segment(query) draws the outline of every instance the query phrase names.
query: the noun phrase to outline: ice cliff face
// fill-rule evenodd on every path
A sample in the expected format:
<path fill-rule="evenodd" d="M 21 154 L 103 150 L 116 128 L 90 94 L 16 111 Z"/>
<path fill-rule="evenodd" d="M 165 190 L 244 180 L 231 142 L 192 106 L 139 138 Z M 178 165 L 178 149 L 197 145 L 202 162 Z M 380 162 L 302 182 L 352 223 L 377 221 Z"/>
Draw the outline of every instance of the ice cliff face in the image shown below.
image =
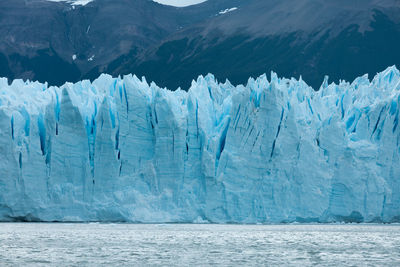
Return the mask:
<path fill-rule="evenodd" d="M 228 82 L 219 85 L 212 75 L 197 78 L 188 92 L 180 90 L 172 92 L 130 75 L 119 78 L 102 75 L 92 83 L 85 81 L 60 87 L 49 87 L 45 84 L 15 80 L 10 86 L 5 78 L 0 81 L 0 220 L 88 221 L 179 222 L 235 222 L 240 223 L 308 221 L 330 222 L 335 221 L 400 221 L 400 154 L 399 137 L 400 73 L 394 66 L 379 74 L 370 82 L 366 76 L 358 78 L 352 83 L 328 84 L 327 78 L 317 93 L 301 80 L 279 78 L 273 72 L 269 82 L 265 76 L 249 80 L 247 86 L 233 86 Z"/>

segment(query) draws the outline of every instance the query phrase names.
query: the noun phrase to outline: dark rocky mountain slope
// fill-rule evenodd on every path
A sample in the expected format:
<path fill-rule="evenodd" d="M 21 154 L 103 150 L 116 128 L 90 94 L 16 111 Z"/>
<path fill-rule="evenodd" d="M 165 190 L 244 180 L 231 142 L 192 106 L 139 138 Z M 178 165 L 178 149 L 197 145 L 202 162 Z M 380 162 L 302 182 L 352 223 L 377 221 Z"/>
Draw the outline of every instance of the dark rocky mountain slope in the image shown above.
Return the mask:
<path fill-rule="evenodd" d="M 183 8 L 166 6 L 147 0 L 96 0 L 84 6 L 74 7 L 67 3 L 41 0 L 2 0 L 0 6 L 0 76 L 47 81 L 58 86 L 66 81 L 75 81 L 86 78 L 93 79 L 103 72 L 118 75 L 129 73 L 146 76 L 148 80 L 154 80 L 160 85 L 174 89 L 180 86 L 185 89 L 189 87 L 191 80 L 201 74 L 214 73 L 219 80 L 229 79 L 234 83 L 245 83 L 249 76 L 256 76 L 273 70 L 287 77 L 302 75 L 303 79 L 317 89 L 327 73 L 335 82 L 340 78 L 351 80 L 364 73 L 372 75 L 390 65 L 400 64 L 400 0 L 359 0 L 355 1 L 289 0 L 210 0 L 201 4 Z M 230 12 L 220 12 L 231 8 Z"/>

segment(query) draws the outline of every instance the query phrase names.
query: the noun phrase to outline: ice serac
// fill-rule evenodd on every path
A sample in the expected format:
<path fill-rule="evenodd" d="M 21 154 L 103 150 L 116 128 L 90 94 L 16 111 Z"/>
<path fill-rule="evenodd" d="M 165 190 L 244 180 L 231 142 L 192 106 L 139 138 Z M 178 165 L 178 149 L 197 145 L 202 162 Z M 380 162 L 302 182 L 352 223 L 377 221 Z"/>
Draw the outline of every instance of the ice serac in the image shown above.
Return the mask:
<path fill-rule="evenodd" d="M 196 222 L 272 223 L 279 222 L 391 222 L 400 221 L 400 129 L 399 125 L 400 73 L 395 67 L 390 67 L 370 81 L 366 75 L 352 82 L 328 83 L 327 77 L 317 92 L 300 79 L 281 79 L 273 72 L 269 81 L 265 75 L 248 81 L 246 86 L 233 86 L 228 81 L 221 84 L 211 75 L 198 78 L 187 92 L 181 90 L 169 91 L 131 75 L 117 78 L 102 74 L 95 82 L 84 81 L 74 84 L 68 83 L 61 87 L 50 87 L 46 84 L 16 80 L 9 84 L 7 79 L 0 79 L 0 220 L 55 221 Z"/>

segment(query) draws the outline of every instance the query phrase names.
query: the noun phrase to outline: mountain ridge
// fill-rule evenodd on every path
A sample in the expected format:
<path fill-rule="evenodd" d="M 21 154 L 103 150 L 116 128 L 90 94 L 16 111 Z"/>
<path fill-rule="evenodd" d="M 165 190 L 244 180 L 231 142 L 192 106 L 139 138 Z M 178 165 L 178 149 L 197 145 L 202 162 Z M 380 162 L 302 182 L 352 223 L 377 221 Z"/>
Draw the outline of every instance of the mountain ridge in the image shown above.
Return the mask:
<path fill-rule="evenodd" d="M 136 73 L 169 88 L 188 88 L 193 77 L 211 72 L 222 80 L 227 78 L 236 84 L 245 82 L 248 77 L 274 70 L 286 76 L 301 76 L 314 87 L 318 87 L 326 73 L 337 82 L 339 78 L 352 79 L 364 73 L 374 74 L 386 66 L 400 63 L 400 53 L 396 48 L 400 41 L 400 7 L 399 0 L 337 1 L 319 1 L 302 0 L 295 3 L 288 1 L 237 0 L 233 1 L 220 0 L 208 1 L 192 6 L 180 8 L 162 5 L 149 0 L 130 1 L 126 0 L 96 0 L 85 5 L 73 7 L 67 3 L 49 2 L 45 0 L 5 0 L 0 3 L 0 34 L 5 37 L 0 41 L 0 75 L 11 79 L 18 78 L 46 81 L 54 85 L 60 85 L 67 81 L 75 82 L 82 79 L 94 79 L 104 72 L 114 75 Z M 238 9 L 224 14 L 218 12 L 234 7 Z"/>

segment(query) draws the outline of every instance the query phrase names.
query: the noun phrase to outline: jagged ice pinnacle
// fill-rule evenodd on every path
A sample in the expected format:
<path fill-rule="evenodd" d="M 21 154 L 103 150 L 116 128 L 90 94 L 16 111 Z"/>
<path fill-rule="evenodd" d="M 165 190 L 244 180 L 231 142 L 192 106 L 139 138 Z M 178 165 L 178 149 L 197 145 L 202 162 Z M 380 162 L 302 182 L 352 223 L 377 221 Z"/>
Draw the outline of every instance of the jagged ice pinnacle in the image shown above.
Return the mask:
<path fill-rule="evenodd" d="M 174 222 L 232 222 L 239 223 L 356 221 L 361 222 L 383 221 L 387 222 L 400 221 L 400 130 L 399 126 L 400 72 L 394 67 L 390 67 L 370 81 L 367 76 L 359 77 L 352 83 L 341 81 L 338 85 L 325 80 L 319 91 L 315 91 L 300 79 L 281 79 L 273 72 L 269 82 L 264 74 L 256 80 L 249 79 L 247 86 L 233 86 L 228 82 L 219 84 L 212 75 L 200 76 L 192 85 L 188 92 L 163 89 L 131 75 L 118 78 L 102 75 L 92 83 L 84 81 L 75 84 L 67 83 L 59 88 L 40 83 L 15 80 L 9 85 L 7 79 L 0 79 L 0 220 Z"/>

